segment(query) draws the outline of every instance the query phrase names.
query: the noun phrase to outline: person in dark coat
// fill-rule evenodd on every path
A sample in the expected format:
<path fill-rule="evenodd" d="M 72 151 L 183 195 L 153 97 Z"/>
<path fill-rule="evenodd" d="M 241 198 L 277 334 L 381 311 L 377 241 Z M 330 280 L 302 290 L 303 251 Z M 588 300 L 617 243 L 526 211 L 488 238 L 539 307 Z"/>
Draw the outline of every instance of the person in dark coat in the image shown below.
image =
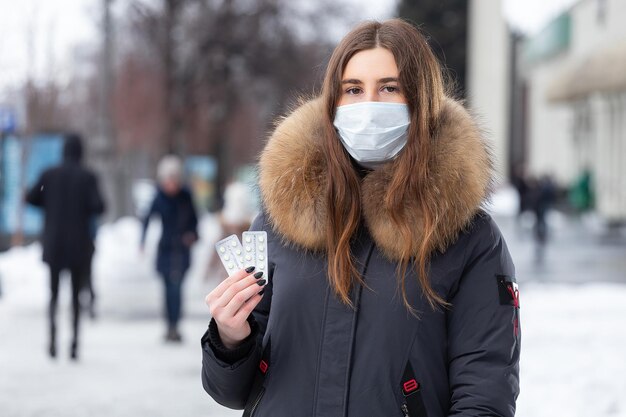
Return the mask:
<path fill-rule="evenodd" d="M 532 210 L 535 215 L 535 221 L 533 229 L 536 246 L 535 247 L 535 261 L 537 265 L 541 265 L 544 261 L 549 232 L 547 220 L 547 216 L 554 202 L 556 194 L 556 189 L 552 178 L 548 175 L 544 175 L 537 180 L 533 181 L 529 191 L 530 197 L 530 205 Z"/>
<path fill-rule="evenodd" d="M 104 213 L 105 206 L 99 190 L 96 175 L 81 164 L 83 152 L 82 140 L 79 135 L 71 134 L 65 138 L 62 164 L 45 171 L 27 194 L 26 199 L 28 203 L 43 209 L 45 218 L 42 237 L 43 253 L 43 261 L 49 265 L 50 271 L 51 295 L 49 307 L 49 316 L 50 336 L 49 353 L 51 357 L 56 357 L 56 313 L 60 275 L 63 270 L 70 270 L 72 290 L 73 334 L 70 354 L 72 359 L 77 359 L 78 339 L 80 315 L 79 295 L 94 252 L 93 240 L 90 231 L 90 223 L 94 216 Z"/>
<path fill-rule="evenodd" d="M 529 204 L 529 194 L 530 189 L 529 184 L 524 168 L 522 164 L 518 164 L 515 168 L 512 177 L 512 184 L 515 188 L 518 193 L 519 201 L 517 216 L 518 223 L 523 213 L 530 209 Z"/>
<path fill-rule="evenodd" d="M 423 35 L 408 22 L 397 20 L 362 23 L 342 40 L 329 61 L 321 97 L 306 102 L 278 124 L 260 158 L 259 179 L 263 210 L 250 228 L 267 232 L 268 275 L 249 267 L 232 274 L 205 297 L 212 318 L 202 340 L 202 382 L 205 390 L 219 403 L 229 408 L 245 409 L 244 416 L 264 417 L 463 416 L 514 416 L 519 387 L 519 362 L 520 348 L 519 299 L 513 264 L 504 240 L 494 221 L 481 208 L 489 192 L 492 175 L 491 156 L 475 121 L 458 101 L 446 96 L 439 65 Z"/>
<path fill-rule="evenodd" d="M 144 220 L 141 244 L 143 248 L 149 220 L 153 216 L 158 216 L 162 224 L 162 232 L 158 246 L 156 261 L 156 269 L 163 279 L 165 307 L 167 326 L 166 340 L 178 342 L 182 339 L 178 329 L 182 308 L 182 286 L 185 274 L 190 265 L 190 248 L 197 239 L 197 217 L 190 192 L 182 186 L 182 167 L 179 159 L 174 156 L 166 156 L 160 161 L 157 174 L 159 185 L 156 195 Z"/>

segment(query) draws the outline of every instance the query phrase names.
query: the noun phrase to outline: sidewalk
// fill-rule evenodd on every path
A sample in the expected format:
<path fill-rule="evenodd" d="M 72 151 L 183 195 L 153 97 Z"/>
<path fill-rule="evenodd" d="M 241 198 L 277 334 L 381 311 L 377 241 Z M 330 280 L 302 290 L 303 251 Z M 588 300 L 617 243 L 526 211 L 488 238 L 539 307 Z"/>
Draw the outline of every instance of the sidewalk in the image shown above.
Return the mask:
<path fill-rule="evenodd" d="M 46 268 L 41 264 L 38 245 L 17 249 L 0 256 L 0 272 L 3 276 L 3 295 L 0 299 L 0 417 L 218 417 L 241 416 L 241 411 L 228 410 L 218 405 L 203 391 L 200 380 L 201 354 L 199 340 L 209 321 L 203 297 L 217 283 L 204 281 L 207 254 L 211 253 L 214 227 L 210 222 L 203 226 L 204 235 L 194 254 L 195 260 L 185 285 L 185 318 L 182 330 L 184 341 L 181 345 L 164 344 L 163 337 L 165 329 L 160 315 L 162 288 L 151 267 L 156 231 L 152 232 L 152 244 L 143 258 L 137 253 L 138 225 L 129 219 L 102 228 L 98 243 L 98 254 L 94 265 L 99 317 L 93 322 L 84 314 L 82 325 L 80 361 L 72 364 L 68 358 L 70 318 L 69 280 L 64 280 L 61 290 L 57 361 L 50 361 L 46 355 L 47 334 L 45 312 L 48 294 Z M 522 331 L 521 392 L 518 402 L 518 417 L 626 417 L 626 362 L 622 356 L 626 346 L 626 334 L 620 331 L 626 323 L 626 244 L 620 236 L 609 238 L 591 227 L 557 217 L 544 266 L 536 266 L 533 259 L 534 245 L 528 227 L 517 228 L 512 218 L 496 218 L 515 261 L 520 288 Z"/>
<path fill-rule="evenodd" d="M 137 250 L 138 232 L 137 225 L 119 224 L 104 229 L 99 239 L 99 252 L 94 263 L 98 318 L 93 322 L 86 313 L 82 315 L 80 356 L 77 364 L 69 361 L 70 325 L 70 290 L 69 279 L 62 280 L 58 322 L 58 358 L 52 362 L 46 355 L 47 333 L 45 314 L 48 294 L 46 269 L 40 263 L 39 248 L 35 246 L 21 249 L 0 260 L 0 271 L 11 270 L 13 274 L 3 276 L 4 294 L 0 301 L 0 416 L 5 417 L 159 417 L 188 416 L 218 417 L 241 416 L 241 411 L 230 411 L 216 404 L 203 390 L 200 378 L 201 360 L 200 339 L 210 320 L 203 298 L 215 283 L 203 282 L 199 271 L 191 271 L 185 286 L 185 317 L 182 328 L 183 344 L 166 344 L 163 340 L 165 328 L 161 315 L 161 284 L 150 268 L 151 250 L 144 259 L 139 258 Z M 207 247 L 199 247 L 199 253 Z"/>
<path fill-rule="evenodd" d="M 530 220 L 517 225 L 514 218 L 496 218 L 514 260 L 520 292 L 522 335 L 522 347 L 520 369 L 521 390 L 516 417 L 552 417 L 557 416 L 580 417 L 626 417 L 626 377 L 626 361 L 623 354 L 626 349 L 626 335 L 622 330 L 626 325 L 626 237 L 623 233 L 607 234 L 593 218 L 573 219 L 554 213 L 550 216 L 551 230 L 543 264 L 539 265 L 535 262 L 535 247 Z"/>
<path fill-rule="evenodd" d="M 570 218 L 553 211 L 549 216 L 549 236 L 544 255 L 545 259 L 542 264 L 537 264 L 535 257 L 536 245 L 533 239 L 532 223 L 533 219 L 527 217 L 518 222 L 515 218 L 497 217 L 495 219 L 505 238 L 515 264 L 517 278 L 520 283 L 558 283 L 585 284 L 605 282 L 626 284 L 626 233 L 622 231 L 615 231 L 611 234 L 602 228 L 598 220 L 592 217 Z"/>

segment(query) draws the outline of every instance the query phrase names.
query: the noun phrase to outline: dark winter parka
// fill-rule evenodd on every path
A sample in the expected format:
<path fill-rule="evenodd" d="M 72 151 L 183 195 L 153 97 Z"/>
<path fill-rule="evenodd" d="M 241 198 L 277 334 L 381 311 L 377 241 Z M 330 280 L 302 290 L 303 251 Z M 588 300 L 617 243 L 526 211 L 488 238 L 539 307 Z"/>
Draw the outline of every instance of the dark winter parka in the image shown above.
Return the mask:
<path fill-rule="evenodd" d="M 197 238 L 197 217 L 191 194 L 187 189 L 183 188 L 175 195 L 169 196 L 159 188 L 147 214 L 143 221 L 142 245 L 145 239 L 146 232 L 151 216 L 157 216 L 161 219 L 162 229 L 157 251 L 156 264 L 157 271 L 164 277 L 173 277 L 182 278 L 190 265 L 190 244 L 183 239 L 186 234 L 193 237 L 194 242 Z"/>
<path fill-rule="evenodd" d="M 81 165 L 82 153 L 82 145 L 78 137 L 71 135 L 65 141 L 63 153 L 63 161 L 60 165 L 44 171 L 38 180 L 25 196 L 28 203 L 42 208 L 44 212 L 44 228 L 42 236 L 43 254 L 43 259 L 52 269 L 77 268 L 87 268 L 94 250 L 92 227 L 94 216 L 104 213 L 104 204 L 100 193 L 95 175 L 90 171 Z"/>
<path fill-rule="evenodd" d="M 514 416 L 517 393 L 520 346 L 518 299 L 514 268 L 505 243 L 494 221 L 480 209 L 489 189 L 491 169 L 488 152 L 475 123 L 460 104 L 447 99 L 433 140 L 434 146 L 428 187 L 440 197 L 436 202 L 437 226 L 429 276 L 434 289 L 452 306 L 434 312 L 425 301 L 415 272 L 408 272 L 406 291 L 420 318 L 411 315 L 402 302 L 397 283 L 400 238 L 381 202 L 396 164 L 390 163 L 365 175 L 362 181 L 362 202 L 363 224 L 355 237 L 352 250 L 366 285 L 352 289 L 353 309 L 339 301 L 328 284 L 324 243 L 326 219 L 325 189 L 327 168 L 320 143 L 323 109 L 319 100 L 304 104 L 280 124 L 268 142 L 260 160 L 260 184 L 265 210 L 251 228 L 267 231 L 271 270 L 265 296 L 249 320 L 254 333 L 236 350 L 228 350 L 221 343 L 214 320 L 202 340 L 204 389 L 218 402 L 230 408 L 246 408 L 254 417 L 373 417 Z M 412 240 L 417 246 L 423 237 L 417 201 L 407 200 L 401 216 L 414 227 Z"/>

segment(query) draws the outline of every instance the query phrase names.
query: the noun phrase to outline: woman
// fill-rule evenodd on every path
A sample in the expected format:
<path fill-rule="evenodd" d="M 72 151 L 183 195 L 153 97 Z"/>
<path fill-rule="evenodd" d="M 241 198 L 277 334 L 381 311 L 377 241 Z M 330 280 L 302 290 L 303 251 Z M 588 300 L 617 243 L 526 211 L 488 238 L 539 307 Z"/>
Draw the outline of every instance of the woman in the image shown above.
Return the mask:
<path fill-rule="evenodd" d="M 203 340 L 203 387 L 216 401 L 230 408 L 246 408 L 244 415 L 283 417 L 288 416 L 513 416 L 518 389 L 519 342 L 518 301 L 512 261 L 498 228 L 481 208 L 490 187 L 491 165 L 488 151 L 476 125 L 461 105 L 445 95 L 440 68 L 424 37 L 413 26 L 400 20 L 364 23 L 348 34 L 335 49 L 328 65 L 321 97 L 305 103 L 279 124 L 260 159 L 260 188 L 265 208 L 251 229 L 267 231 L 271 268 L 267 278 L 249 268 L 231 275 L 205 298 L 213 318 Z M 270 280 L 262 292 L 256 280 Z"/>
<path fill-rule="evenodd" d="M 254 202 L 250 197 L 251 187 L 243 182 L 239 181 L 232 181 L 226 187 L 224 193 L 224 203 L 219 215 L 219 221 L 221 232 L 219 240 L 223 239 L 233 234 L 240 236 L 246 231 L 250 229 L 251 223 L 255 216 L 257 211 L 254 206 Z M 223 276 L 219 255 L 212 251 L 208 266 L 209 272 L 205 275 L 207 280 L 214 277 L 221 280 Z"/>
<path fill-rule="evenodd" d="M 178 327 L 182 306 L 182 285 L 185 274 L 190 265 L 190 248 L 197 239 L 197 218 L 190 192 L 182 186 L 182 168 L 180 160 L 174 156 L 166 156 L 160 162 L 157 169 L 157 175 L 159 186 L 157 193 L 143 222 L 143 229 L 141 241 L 142 249 L 144 244 L 146 232 L 150 218 L 156 214 L 160 217 L 162 224 L 162 234 L 158 245 L 157 260 L 157 270 L 163 279 L 165 294 L 165 306 L 168 329 L 165 337 L 166 341 L 178 342 L 182 340 Z"/>

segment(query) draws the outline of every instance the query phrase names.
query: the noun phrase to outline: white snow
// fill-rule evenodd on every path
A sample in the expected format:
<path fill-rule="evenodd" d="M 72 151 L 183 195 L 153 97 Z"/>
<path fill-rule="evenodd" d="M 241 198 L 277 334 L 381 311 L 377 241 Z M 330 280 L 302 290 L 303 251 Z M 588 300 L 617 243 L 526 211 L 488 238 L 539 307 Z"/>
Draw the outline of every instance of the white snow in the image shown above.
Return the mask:
<path fill-rule="evenodd" d="M 521 386 L 517 417 L 565 416 L 572 417 L 595 416 L 626 416 L 626 361 L 624 357 L 626 350 L 626 287 L 622 284 L 569 285 L 558 284 L 520 284 L 522 335 Z"/>
<path fill-rule="evenodd" d="M 7 417 L 56 416 L 233 416 L 242 414 L 219 407 L 203 392 L 200 382 L 200 338 L 209 320 L 203 297 L 218 281 L 206 279 L 208 259 L 219 233 L 217 219 L 205 215 L 200 226 L 201 240 L 194 250 L 194 260 L 185 287 L 184 343 L 179 347 L 162 343 L 164 328 L 161 318 L 161 284 L 152 268 L 158 225 L 151 225 L 144 255 L 139 254 L 140 223 L 131 217 L 100 228 L 94 270 L 99 299 L 99 319 L 93 323 L 85 316 L 82 326 L 81 361 L 72 365 L 67 358 L 69 339 L 69 281 L 61 288 L 59 358 L 53 363 L 45 357 L 46 334 L 45 307 L 48 295 L 46 267 L 40 261 L 41 250 L 38 244 L 13 249 L 0 255 L 0 273 L 3 295 L 0 299 L 0 414 Z M 521 387 L 517 417 L 626 417 L 626 333 L 626 285 L 596 282 L 579 284 L 533 280 L 528 266 L 531 243 L 505 221 L 501 223 L 518 268 L 521 304 L 522 336 Z M 555 254 L 561 244 L 556 238 Z"/>
<path fill-rule="evenodd" d="M 510 185 L 503 185 L 492 195 L 487 207 L 489 212 L 494 215 L 510 217 L 516 215 L 519 207 L 519 195 L 515 188 Z"/>
<path fill-rule="evenodd" d="M 0 299 L 0 417 L 70 417 L 141 416 L 160 417 L 183 416 L 240 416 L 241 412 L 230 411 L 218 405 L 203 391 L 200 380 L 201 353 L 199 340 L 208 325 L 209 317 L 203 298 L 217 282 L 205 280 L 207 258 L 219 230 L 215 219 L 209 216 L 202 219 L 199 226 L 201 241 L 193 248 L 194 261 L 185 284 L 185 317 L 182 324 L 183 343 L 179 345 L 164 344 L 165 325 L 161 313 L 163 288 L 153 267 L 159 223 L 150 225 L 145 253 L 139 253 L 140 224 L 137 220 L 128 218 L 100 228 L 97 243 L 94 271 L 99 317 L 95 322 L 83 315 L 81 326 L 80 361 L 72 364 L 68 358 L 70 339 L 70 285 L 67 279 L 61 282 L 58 318 L 58 358 L 52 362 L 46 355 L 47 332 L 46 307 L 49 292 L 47 270 L 41 260 L 40 244 L 14 248 L 0 256 L 0 277 L 3 293 Z"/>

